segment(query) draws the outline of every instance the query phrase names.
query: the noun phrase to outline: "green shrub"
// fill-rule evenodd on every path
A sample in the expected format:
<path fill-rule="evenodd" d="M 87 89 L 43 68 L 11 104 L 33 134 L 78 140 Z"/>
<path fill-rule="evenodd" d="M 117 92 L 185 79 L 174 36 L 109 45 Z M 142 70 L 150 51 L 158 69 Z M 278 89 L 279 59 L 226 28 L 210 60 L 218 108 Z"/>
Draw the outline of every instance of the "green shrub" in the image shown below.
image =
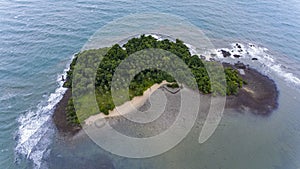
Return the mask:
<path fill-rule="evenodd" d="M 82 52 L 76 55 L 70 66 L 70 69 L 67 74 L 66 82 L 64 84 L 65 87 L 72 88 L 72 77 L 74 68 L 78 57 L 84 57 L 87 66 L 82 67 L 96 66 L 97 70 L 95 85 L 98 106 L 100 111 L 105 114 L 109 114 L 109 110 L 113 110 L 115 106 L 112 100 L 111 93 L 111 83 L 114 72 L 121 62 L 129 55 L 147 48 L 157 48 L 166 50 L 176 55 L 185 62 L 191 70 L 197 83 L 199 91 L 205 94 L 211 93 L 214 95 L 232 95 L 238 93 L 238 89 L 247 83 L 239 76 L 238 71 L 231 68 L 225 68 L 226 71 L 215 68 L 217 64 L 216 62 L 209 62 L 201 60 L 198 56 L 195 55 L 191 56 L 188 48 L 182 41 L 177 39 L 175 43 L 168 40 L 159 41 L 154 38 L 155 37 L 142 35 L 138 38 L 133 38 L 123 45 L 124 49 L 117 44 L 112 46 L 110 49 L 105 48 L 108 52 L 104 55 L 103 49 L 93 49 Z M 160 83 L 165 80 L 171 83 L 167 86 L 174 88 L 179 87 L 179 86 L 173 77 L 165 72 L 154 69 L 148 69 L 137 74 L 131 82 L 129 88 L 129 99 L 132 99 L 133 97 L 142 95 L 144 91 L 156 83 Z M 92 74 L 91 70 L 81 70 L 77 72 L 82 72 L 82 75 L 77 84 L 83 90 L 87 85 L 90 90 L 92 86 L 86 78 L 91 78 Z M 75 118 L 76 115 L 72 100 L 66 108 L 68 117 L 71 123 L 77 123 L 78 119 Z M 192 85 L 193 83 L 188 81 L 181 81 L 178 83 L 182 83 L 193 88 L 197 87 Z M 164 64 L 171 61 L 166 55 L 161 63 L 156 64 Z M 185 72 L 178 72 L 182 78 L 186 76 Z M 100 65 L 95 65 L 100 58 L 102 59 Z M 208 66 L 212 73 L 208 75 L 207 71 Z M 223 73 L 225 73 L 226 80 L 221 78 Z M 174 70 L 176 71 L 178 65 L 174 64 Z M 210 78 L 214 78 L 214 83 L 211 82 Z M 120 82 L 120 88 L 125 88 Z M 227 87 L 223 86 L 227 83 Z M 125 79 L 120 79 L 121 82 Z M 123 102 L 127 101 L 125 98 Z M 141 64 L 143 58 L 141 58 Z"/>

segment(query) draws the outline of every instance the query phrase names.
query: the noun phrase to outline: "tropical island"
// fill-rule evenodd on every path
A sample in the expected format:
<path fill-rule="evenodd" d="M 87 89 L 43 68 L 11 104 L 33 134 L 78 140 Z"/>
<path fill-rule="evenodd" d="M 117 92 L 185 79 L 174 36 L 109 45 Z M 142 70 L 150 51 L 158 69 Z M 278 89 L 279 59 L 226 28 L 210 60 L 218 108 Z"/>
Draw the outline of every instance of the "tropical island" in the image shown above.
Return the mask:
<path fill-rule="evenodd" d="M 79 130 L 81 121 L 78 119 L 73 102 L 72 93 L 73 76 L 76 63 L 79 57 L 84 57 L 88 61 L 84 64 L 94 64 L 93 58 L 102 58 L 100 65 L 93 65 L 98 66 L 95 81 L 95 93 L 96 99 L 100 112 L 97 112 L 108 116 L 115 108 L 137 97 L 145 95 L 153 85 L 158 87 L 165 86 L 169 90 L 180 88 L 184 85 L 192 89 L 196 89 L 203 95 L 209 95 L 213 97 L 222 96 L 227 96 L 226 108 L 231 108 L 241 110 L 241 112 L 247 108 L 251 109 L 255 114 L 267 115 L 273 110 L 277 108 L 277 104 L 278 92 L 275 84 L 272 80 L 256 71 L 241 63 L 233 65 L 232 64 L 222 63 L 226 82 L 225 88 L 223 82 L 211 81 L 210 78 L 219 78 L 219 73 L 216 69 L 212 74 L 208 74 L 207 67 L 213 68 L 217 64 L 221 62 L 213 61 L 208 61 L 196 55 L 191 55 L 189 49 L 184 42 L 178 39 L 172 41 L 167 39 L 163 40 L 158 40 L 151 36 L 142 35 L 139 37 L 133 38 L 123 45 L 116 44 L 109 48 L 95 49 L 87 50 L 76 54 L 70 66 L 64 85 L 68 89 L 63 98 L 57 106 L 54 115 L 54 121 L 58 129 L 64 132 L 75 132 Z M 190 82 L 186 81 L 176 81 L 169 73 L 156 69 L 147 69 L 135 75 L 129 86 L 129 99 L 120 99 L 116 106 L 113 100 L 111 91 L 113 76 L 117 68 L 121 63 L 125 59 L 136 52 L 151 48 L 160 49 L 167 51 L 179 57 L 188 67 L 191 71 L 198 86 L 192 86 Z M 85 72 L 76 83 L 83 88 L 92 88 L 85 78 L 90 78 L 88 71 L 83 71 Z M 86 119 L 96 114 L 92 113 L 87 112 L 81 119 Z M 171 60 L 167 58 L 159 64 L 165 64 Z M 184 71 L 181 76 L 185 76 Z M 241 75 L 240 70 L 243 70 Z"/>

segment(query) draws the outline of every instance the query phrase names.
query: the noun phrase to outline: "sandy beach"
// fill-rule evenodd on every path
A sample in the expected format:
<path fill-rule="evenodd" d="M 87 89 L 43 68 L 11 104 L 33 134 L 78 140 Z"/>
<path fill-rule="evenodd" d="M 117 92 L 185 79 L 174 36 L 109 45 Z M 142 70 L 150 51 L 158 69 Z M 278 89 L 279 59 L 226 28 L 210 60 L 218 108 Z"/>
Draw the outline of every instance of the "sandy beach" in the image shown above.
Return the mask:
<path fill-rule="evenodd" d="M 90 125 L 97 121 L 98 120 L 105 118 L 115 117 L 117 116 L 121 116 L 125 114 L 127 114 L 131 112 L 145 104 L 145 103 L 149 98 L 153 92 L 154 92 L 159 88 L 164 85 L 168 84 L 168 82 L 167 81 L 163 81 L 163 82 L 159 84 L 155 84 L 145 91 L 144 92 L 142 96 L 138 96 L 133 98 L 132 100 L 126 102 L 122 105 L 115 108 L 111 111 L 109 111 L 109 115 L 106 115 L 102 113 L 95 115 L 91 116 L 87 119 L 84 121 L 85 125 Z M 117 110 L 122 110 L 122 112 L 121 112 Z"/>
<path fill-rule="evenodd" d="M 225 109 L 234 109 L 240 112 L 244 112 L 250 109 L 252 113 L 263 116 L 270 115 L 272 111 L 278 107 L 277 98 L 278 100 L 278 93 L 276 85 L 274 81 L 266 76 L 263 75 L 254 69 L 246 67 L 242 70 L 246 73 L 240 76 L 248 83 L 239 90 L 238 95 L 227 96 Z M 139 108 L 144 109 L 150 104 L 148 100 L 151 95 L 168 82 L 164 81 L 160 84 L 156 84 L 144 92 L 143 96 L 136 97 L 111 111 L 108 116 L 102 113 L 92 116 L 85 120 L 85 125 L 91 125 L 96 121 L 105 118 L 109 119 L 112 121 L 120 121 L 114 126 L 124 131 L 124 125 L 128 125 L 130 122 L 124 117 L 121 115 L 127 114 Z M 56 107 L 53 117 L 55 124 L 59 131 L 73 135 L 81 130 L 81 126 L 73 126 L 67 123 L 65 112 L 65 108 L 67 105 L 69 98 L 73 95 L 69 89 L 65 94 L 63 98 Z M 164 90 L 171 99 L 168 102 L 170 106 L 163 114 L 167 114 L 163 120 L 158 120 L 161 121 L 152 123 L 152 128 L 157 128 L 157 133 L 169 126 L 176 117 L 175 105 L 180 104 L 180 94 L 176 93 L 176 94 Z M 200 116 L 206 116 L 210 103 L 211 95 L 201 95 L 202 101 L 198 105 L 202 108 Z M 225 67 L 232 67 L 237 69 L 237 67 L 228 64 L 224 64 Z M 122 113 L 121 113 L 117 110 L 122 110 Z M 160 118 L 164 117 L 163 115 Z"/>

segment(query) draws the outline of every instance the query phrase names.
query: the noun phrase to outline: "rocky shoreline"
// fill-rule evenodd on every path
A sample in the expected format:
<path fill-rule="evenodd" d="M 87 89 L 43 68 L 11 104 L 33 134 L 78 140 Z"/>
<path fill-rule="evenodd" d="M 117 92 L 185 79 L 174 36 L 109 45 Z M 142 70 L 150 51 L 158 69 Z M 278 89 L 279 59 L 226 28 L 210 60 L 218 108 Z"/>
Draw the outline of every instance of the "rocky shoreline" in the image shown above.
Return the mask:
<path fill-rule="evenodd" d="M 237 95 L 227 96 L 226 101 L 226 108 L 232 108 L 237 110 L 240 112 L 245 112 L 248 108 L 252 113 L 265 116 L 270 115 L 273 110 L 277 109 L 278 105 L 278 98 L 279 92 L 275 83 L 273 80 L 254 69 L 250 68 L 242 63 L 240 63 L 233 66 L 229 64 L 225 64 L 224 66 L 229 66 L 237 69 L 243 72 L 240 76 L 248 83 L 242 87 L 239 91 Z"/>
<path fill-rule="evenodd" d="M 249 67 L 241 63 L 234 65 L 224 63 L 224 67 L 231 67 L 240 71 L 240 76 L 248 83 L 239 90 L 238 95 L 227 96 L 225 109 L 234 109 L 242 113 L 248 110 L 252 113 L 258 115 L 265 116 L 270 115 L 273 110 L 277 109 L 278 105 L 278 91 L 276 85 L 274 81 L 268 77 L 263 75 L 256 70 Z M 68 125 L 65 109 L 68 103 L 69 98 L 72 96 L 71 90 L 68 89 L 64 95 L 62 99 L 57 105 L 54 112 L 53 117 L 54 122 L 57 128 L 60 133 L 73 135 L 80 131 L 82 127 L 69 124 Z"/>
<path fill-rule="evenodd" d="M 53 120 L 56 127 L 60 133 L 69 134 L 73 135 L 77 133 L 77 132 L 81 130 L 81 126 L 72 125 L 68 123 L 66 113 L 66 108 L 68 104 L 69 99 L 72 97 L 72 93 L 70 89 L 69 90 L 68 88 L 63 97 L 60 101 L 56 106 L 53 116 Z"/>

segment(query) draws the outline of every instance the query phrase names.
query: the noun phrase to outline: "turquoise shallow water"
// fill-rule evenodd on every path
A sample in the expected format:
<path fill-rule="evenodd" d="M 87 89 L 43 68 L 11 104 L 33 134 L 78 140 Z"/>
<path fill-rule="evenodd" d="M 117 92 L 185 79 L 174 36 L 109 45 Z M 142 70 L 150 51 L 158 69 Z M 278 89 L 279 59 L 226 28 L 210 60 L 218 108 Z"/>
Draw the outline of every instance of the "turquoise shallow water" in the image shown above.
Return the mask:
<path fill-rule="evenodd" d="M 280 86 L 280 93 L 279 108 L 271 117 L 262 119 L 248 115 L 225 115 L 224 123 L 233 123 L 228 127 L 220 128 L 211 141 L 186 157 L 199 156 L 200 160 L 191 157 L 188 162 L 190 168 L 200 167 L 205 168 L 241 168 L 241 164 L 249 164 L 247 168 L 299 168 L 299 137 L 300 131 L 297 99 L 300 97 L 297 91 L 300 75 L 299 58 L 300 48 L 300 4 L 297 0 L 279 1 L 227 1 L 223 0 L 201 1 L 193 1 L 189 0 L 180 2 L 166 1 L 161 2 L 144 0 L 140 1 L 127 0 L 109 1 L 41 1 L 37 0 L 21 1 L 0 0 L 0 98 L 0 168 L 40 168 L 49 168 L 48 161 L 54 163 L 49 167 L 56 168 L 62 168 L 62 164 L 52 162 L 51 145 L 55 131 L 51 121 L 52 108 L 59 99 L 61 90 L 56 90 L 59 86 L 57 80 L 61 75 L 74 54 L 79 51 L 85 43 L 94 32 L 109 22 L 132 13 L 153 12 L 160 12 L 178 15 L 200 28 L 211 38 L 227 46 L 231 42 L 251 42 L 267 48 L 275 61 L 272 65 L 274 69 L 265 68 L 261 69 L 272 76 Z M 100 150 L 94 154 L 101 156 L 117 168 L 173 168 L 182 164 L 175 163 L 184 157 L 180 152 L 189 148 L 183 146 L 158 159 L 140 160 L 129 160 L 108 155 Z M 257 142 L 253 140 L 247 144 L 243 143 L 251 136 L 257 138 Z M 220 144 L 217 140 L 223 140 L 232 146 L 227 146 Z M 80 144 L 83 149 L 91 143 Z M 237 132 L 232 132 L 233 128 L 240 128 Z M 69 163 L 75 162 L 70 155 Z M 225 139 L 237 137 L 237 140 Z M 231 147 L 236 151 L 228 151 Z M 221 154 L 216 157 L 212 154 Z M 255 126 L 252 131 L 250 126 Z M 280 71 L 274 71 L 281 67 Z M 243 133 L 249 133 L 245 137 Z M 56 91 L 57 95 L 51 94 Z M 243 151 L 240 155 L 238 150 Z"/>

